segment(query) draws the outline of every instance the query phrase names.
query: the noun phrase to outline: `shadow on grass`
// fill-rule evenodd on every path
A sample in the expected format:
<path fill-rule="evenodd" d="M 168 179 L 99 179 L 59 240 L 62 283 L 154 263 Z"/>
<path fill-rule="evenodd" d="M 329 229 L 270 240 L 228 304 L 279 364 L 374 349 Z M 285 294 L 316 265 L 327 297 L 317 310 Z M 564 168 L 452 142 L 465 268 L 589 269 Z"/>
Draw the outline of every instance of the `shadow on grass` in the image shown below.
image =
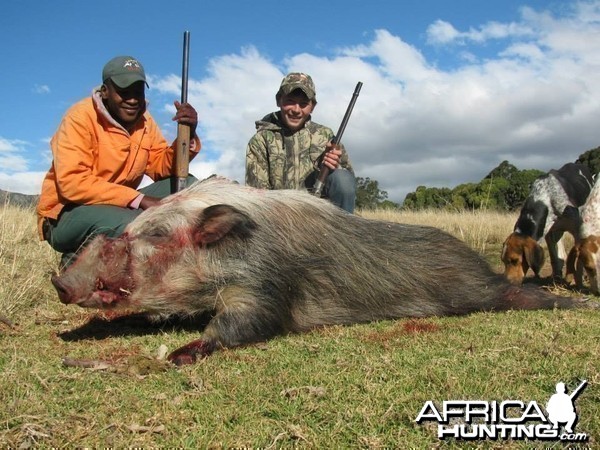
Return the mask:
<path fill-rule="evenodd" d="M 65 341 L 96 340 L 101 340 L 113 337 L 135 336 L 139 336 L 179 331 L 202 332 L 212 317 L 208 314 L 190 317 L 183 317 L 173 316 L 162 319 L 154 319 L 143 313 L 134 313 L 132 314 L 109 318 L 98 316 L 92 317 L 88 322 L 77 328 L 60 333 L 56 336 Z"/>
<path fill-rule="evenodd" d="M 544 289 L 553 294 L 558 296 L 575 298 L 584 301 L 576 306 L 593 309 L 600 309 L 600 297 L 595 295 L 588 287 L 587 282 L 584 286 L 578 287 L 573 282 L 568 282 L 564 279 L 556 279 L 551 276 L 545 277 L 528 277 L 523 280 L 523 285 L 528 285 Z"/>
<path fill-rule="evenodd" d="M 572 284 L 568 282 L 564 279 L 555 278 L 551 276 L 547 276 L 545 277 L 525 277 L 523 280 L 523 285 L 531 285 L 541 287 L 551 288 L 555 287 L 559 287 L 563 289 L 575 292 L 581 291 Z"/>

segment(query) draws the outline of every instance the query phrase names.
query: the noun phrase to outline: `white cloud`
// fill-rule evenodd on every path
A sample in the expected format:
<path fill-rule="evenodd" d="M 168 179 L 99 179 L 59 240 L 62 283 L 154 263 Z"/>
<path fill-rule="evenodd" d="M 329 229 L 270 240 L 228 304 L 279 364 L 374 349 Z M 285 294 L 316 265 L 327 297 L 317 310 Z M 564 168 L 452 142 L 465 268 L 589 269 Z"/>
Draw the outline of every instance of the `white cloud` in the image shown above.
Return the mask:
<path fill-rule="evenodd" d="M 36 93 L 37 94 L 47 94 L 51 92 L 49 86 L 45 85 L 41 85 L 35 84 L 32 90 L 32 92 Z"/>
<path fill-rule="evenodd" d="M 30 172 L 26 171 L 9 174 L 0 171 L 0 189 L 7 191 L 24 194 L 32 195 L 36 195 L 40 193 L 43 179 L 45 172 Z"/>
<path fill-rule="evenodd" d="M 26 142 L 21 140 L 11 140 L 1 137 L 0 138 L 0 153 L 8 153 L 17 152 L 21 151 L 26 144 Z"/>
<path fill-rule="evenodd" d="M 14 139 L 8 139 L 0 136 L 0 189 L 12 192 L 27 194 L 39 194 L 45 172 L 34 171 L 31 166 L 35 164 L 31 159 L 34 155 L 41 159 L 50 164 L 51 158 L 51 154 L 49 150 L 45 149 L 38 152 L 32 152 L 33 144 L 22 140 Z"/>
<path fill-rule="evenodd" d="M 453 25 L 445 21 L 441 20 L 437 20 L 427 28 L 427 34 L 428 42 L 432 44 L 446 44 L 454 41 L 458 39 L 462 35 L 459 31 L 455 29 Z"/>
<path fill-rule="evenodd" d="M 427 28 L 427 39 L 428 43 L 436 45 L 443 45 L 452 43 L 463 44 L 469 41 L 477 43 L 483 43 L 489 40 L 495 39 L 516 38 L 530 36 L 534 35 L 534 30 L 529 27 L 527 23 L 502 23 L 494 21 L 489 22 L 476 29 L 471 28 L 467 31 L 460 32 L 451 24 L 443 20 L 437 20 Z"/>
<path fill-rule="evenodd" d="M 491 22 L 460 31 L 450 22 L 436 21 L 427 30 L 429 42 L 436 44 L 436 52 L 445 52 L 445 45 L 461 43 L 459 57 L 451 69 L 442 69 L 426 57 L 425 49 L 417 48 L 387 30 L 377 30 L 367 39 L 323 56 L 306 53 L 292 54 L 282 61 L 273 61 L 250 45 L 238 53 L 218 56 L 209 61 L 206 77 L 189 79 L 189 100 L 198 110 L 200 121 L 198 131 L 205 148 L 191 165 L 191 171 L 200 178 L 215 173 L 243 181 L 245 148 L 254 131 L 254 121 L 276 109 L 274 97 L 282 77 L 289 71 L 303 71 L 311 74 L 316 82 L 318 103 L 313 120 L 328 125 L 336 132 L 357 81 L 363 81 L 364 85 L 347 128 L 344 141 L 358 176 L 376 179 L 392 200 L 401 202 L 406 194 L 420 185 L 453 187 L 463 182 L 477 182 L 505 158 L 520 168 L 551 169 L 574 160 L 583 152 L 599 145 L 597 119 L 600 115 L 600 38 L 600 1 L 564 4 L 565 15 L 558 17 L 544 11 L 522 8 L 520 20 L 508 23 Z M 151 110 L 169 138 L 174 138 L 175 126 L 170 120 L 173 112 L 172 100 L 180 98 L 179 76 L 150 77 Z M 482 43 L 494 38 L 494 54 L 481 55 Z M 12 150 L 4 157 L 15 157 L 21 153 Z"/>
<path fill-rule="evenodd" d="M 0 164 L 1 170 L 15 171 L 24 170 L 27 165 L 25 158 L 22 156 L 28 144 L 24 141 L 20 140 L 11 140 L 1 137 L 0 138 Z"/>
<path fill-rule="evenodd" d="M 24 158 L 18 155 L 10 154 L 6 155 L 0 155 L 0 167 L 13 169 L 14 170 L 22 170 L 26 168 L 26 162 Z"/>
<path fill-rule="evenodd" d="M 201 153 L 190 165 L 190 171 L 200 179 L 215 173 L 222 174 L 243 182 L 245 166 L 245 146 L 255 130 L 254 122 L 276 108 L 275 101 L 275 94 L 284 73 L 252 47 L 246 47 L 238 54 L 220 56 L 210 61 L 208 67 L 208 76 L 202 80 L 188 80 L 188 101 L 197 109 L 199 117 L 198 133 L 204 143 Z M 170 98 L 178 99 L 180 95 L 180 76 L 170 75 L 162 79 L 155 80 L 152 86 Z M 170 140 L 175 137 L 176 129 L 172 123 L 166 126 Z M 162 108 L 171 116 L 174 112 L 174 108 L 170 102 Z"/>
<path fill-rule="evenodd" d="M 529 43 L 520 43 L 513 45 L 509 46 L 502 52 L 500 54 L 501 57 L 518 57 L 531 60 L 532 61 L 539 61 L 543 62 L 545 56 L 543 50 L 537 45 Z"/>
<path fill-rule="evenodd" d="M 393 201 L 400 201 L 419 185 L 452 187 L 463 182 L 478 181 L 505 158 L 520 168 L 550 169 L 574 160 L 583 152 L 599 145 L 595 124 L 600 111 L 600 76 L 596 68 L 600 44 L 582 45 L 600 33 L 600 25 L 581 15 L 585 8 L 572 9 L 572 14 L 562 19 L 524 8 L 522 22 L 504 24 L 493 22 L 481 26 L 475 31 L 460 32 L 450 24 L 436 22 L 438 41 L 463 40 L 467 49 L 470 42 L 494 38 L 505 44 L 496 55 L 481 61 L 472 57 L 453 70 L 440 70 L 430 63 L 421 51 L 385 30 L 377 30 L 369 42 L 338 50 L 334 57 L 322 57 L 305 53 L 292 55 L 280 63 L 271 61 L 252 48 L 211 60 L 208 78 L 196 82 L 192 98 L 202 119 L 200 133 L 212 154 L 209 164 L 202 154 L 191 167 L 206 174 L 213 171 L 243 180 L 244 148 L 253 131 L 254 120 L 275 109 L 273 97 L 284 72 L 299 70 L 310 73 L 315 80 L 319 102 L 313 119 L 336 130 L 357 81 L 365 83 L 344 137 L 358 176 L 375 178 Z"/>

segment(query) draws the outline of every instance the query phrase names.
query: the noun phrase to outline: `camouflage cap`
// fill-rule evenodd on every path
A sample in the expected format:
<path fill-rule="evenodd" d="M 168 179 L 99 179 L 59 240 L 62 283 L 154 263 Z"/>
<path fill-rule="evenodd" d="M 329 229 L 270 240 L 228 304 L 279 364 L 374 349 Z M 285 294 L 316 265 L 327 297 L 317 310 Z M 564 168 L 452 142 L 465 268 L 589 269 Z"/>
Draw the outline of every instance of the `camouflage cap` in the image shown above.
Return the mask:
<path fill-rule="evenodd" d="M 125 88 L 138 81 L 143 81 L 147 84 L 144 69 L 140 62 L 136 59 L 130 56 L 119 56 L 110 60 L 104 67 L 102 73 L 102 81 L 104 82 L 109 79 L 120 88 Z"/>
<path fill-rule="evenodd" d="M 297 89 L 302 90 L 307 96 L 309 100 L 314 100 L 316 97 L 316 90 L 312 78 L 308 75 L 303 73 L 293 72 L 286 75 L 282 81 L 280 88 L 276 96 L 286 95 Z"/>

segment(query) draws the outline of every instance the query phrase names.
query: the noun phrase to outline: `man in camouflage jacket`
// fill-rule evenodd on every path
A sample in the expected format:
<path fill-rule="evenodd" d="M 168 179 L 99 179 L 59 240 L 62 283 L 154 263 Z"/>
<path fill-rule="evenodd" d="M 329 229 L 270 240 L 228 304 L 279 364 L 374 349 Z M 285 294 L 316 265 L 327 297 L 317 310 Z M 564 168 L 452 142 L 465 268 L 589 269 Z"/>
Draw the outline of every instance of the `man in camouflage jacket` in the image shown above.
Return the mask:
<path fill-rule="evenodd" d="M 351 213 L 354 209 L 356 193 L 356 180 L 346 151 L 343 146 L 337 146 L 331 143 L 334 134 L 332 129 L 311 121 L 311 115 L 317 103 L 314 84 L 310 76 L 302 73 L 290 73 L 284 78 L 276 95 L 276 102 L 280 110 L 269 114 L 256 123 L 257 132 L 249 141 L 246 154 L 246 184 L 253 187 L 265 189 L 312 189 L 322 163 L 331 169 L 322 194 L 333 203 Z"/>

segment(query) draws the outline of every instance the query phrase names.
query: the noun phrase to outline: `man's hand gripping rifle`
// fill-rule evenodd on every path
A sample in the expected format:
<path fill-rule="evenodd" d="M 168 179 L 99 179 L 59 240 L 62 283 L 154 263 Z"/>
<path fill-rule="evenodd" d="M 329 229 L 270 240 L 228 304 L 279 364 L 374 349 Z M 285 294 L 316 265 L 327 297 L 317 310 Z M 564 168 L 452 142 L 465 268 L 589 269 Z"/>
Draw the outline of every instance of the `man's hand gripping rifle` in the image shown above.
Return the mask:
<path fill-rule="evenodd" d="M 352 97 L 337 133 L 333 138 L 331 142 L 335 145 L 339 145 L 349 119 L 359 94 L 362 86 L 362 82 L 358 82 Z M 325 181 L 330 171 L 329 167 L 322 164 L 320 170 L 318 178 L 315 183 L 313 189 L 313 194 L 319 197 L 321 196 Z"/>

